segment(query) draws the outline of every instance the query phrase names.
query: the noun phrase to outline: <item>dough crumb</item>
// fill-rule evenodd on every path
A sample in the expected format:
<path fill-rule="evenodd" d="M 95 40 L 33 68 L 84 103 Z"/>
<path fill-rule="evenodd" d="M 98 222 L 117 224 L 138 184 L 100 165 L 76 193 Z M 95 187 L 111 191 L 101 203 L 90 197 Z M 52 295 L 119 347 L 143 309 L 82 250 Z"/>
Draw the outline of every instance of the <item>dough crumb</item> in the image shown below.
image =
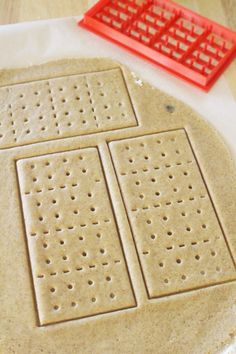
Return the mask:
<path fill-rule="evenodd" d="M 141 87 L 143 86 L 143 81 L 137 77 L 135 73 L 133 72 L 131 73 L 133 77 L 136 84 Z"/>

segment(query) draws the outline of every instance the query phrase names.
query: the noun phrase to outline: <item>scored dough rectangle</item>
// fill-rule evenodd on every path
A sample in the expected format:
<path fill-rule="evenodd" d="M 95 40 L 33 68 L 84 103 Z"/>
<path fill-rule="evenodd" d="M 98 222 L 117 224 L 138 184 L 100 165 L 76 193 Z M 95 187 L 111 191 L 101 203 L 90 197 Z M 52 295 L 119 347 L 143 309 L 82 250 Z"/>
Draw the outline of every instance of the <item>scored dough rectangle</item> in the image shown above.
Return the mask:
<path fill-rule="evenodd" d="M 184 129 L 175 131 L 122 140 L 110 143 L 111 152 L 122 193 L 130 221 L 149 297 L 157 297 L 215 284 L 235 278 L 235 272 L 234 265 L 215 211 L 205 184 Z"/>
<path fill-rule="evenodd" d="M 135 301 L 111 205 L 97 149 L 93 148 L 53 154 L 19 160 L 17 166 L 29 254 L 40 324 L 43 325 L 117 310 L 135 306 Z"/>
<path fill-rule="evenodd" d="M 0 87 L 0 148 L 5 148 L 51 140 L 118 129 L 137 125 L 136 119 L 121 69 L 120 68 L 105 71 L 61 77 L 44 80 L 13 85 L 4 87 Z"/>

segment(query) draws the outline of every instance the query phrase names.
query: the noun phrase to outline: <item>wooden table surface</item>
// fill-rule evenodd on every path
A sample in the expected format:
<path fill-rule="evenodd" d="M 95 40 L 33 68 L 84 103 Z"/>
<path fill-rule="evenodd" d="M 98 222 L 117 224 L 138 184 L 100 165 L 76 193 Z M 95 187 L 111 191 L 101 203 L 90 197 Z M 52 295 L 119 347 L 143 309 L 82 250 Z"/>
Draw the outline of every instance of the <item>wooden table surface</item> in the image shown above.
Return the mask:
<path fill-rule="evenodd" d="M 43 19 L 81 15 L 84 12 L 98 0 L 0 0 L 0 25 L 28 21 Z M 214 20 L 236 31 L 236 0 L 175 0 L 178 2 Z M 236 59 L 233 64 L 230 66 L 225 75 L 229 85 L 236 100 Z"/>
<path fill-rule="evenodd" d="M 0 0 L 0 25 L 35 20 L 62 17 L 80 15 L 96 2 L 96 0 L 22 0 Z M 217 19 L 221 16 L 221 23 L 225 20 L 232 29 L 236 30 L 236 0 L 176 0 L 176 1 L 194 9 L 198 6 L 201 13 L 207 13 L 210 18 Z"/>
<path fill-rule="evenodd" d="M 0 0 L 0 24 L 6 24 L 43 19 L 80 15 L 96 2 L 96 0 L 22 0 Z M 221 22 L 225 20 L 232 29 L 236 30 L 236 0 L 176 0 L 176 1 L 194 9 L 198 6 L 201 13 L 207 12 L 212 19 L 218 19 L 218 16 L 222 17 Z M 223 14 L 220 14 L 221 10 Z"/>

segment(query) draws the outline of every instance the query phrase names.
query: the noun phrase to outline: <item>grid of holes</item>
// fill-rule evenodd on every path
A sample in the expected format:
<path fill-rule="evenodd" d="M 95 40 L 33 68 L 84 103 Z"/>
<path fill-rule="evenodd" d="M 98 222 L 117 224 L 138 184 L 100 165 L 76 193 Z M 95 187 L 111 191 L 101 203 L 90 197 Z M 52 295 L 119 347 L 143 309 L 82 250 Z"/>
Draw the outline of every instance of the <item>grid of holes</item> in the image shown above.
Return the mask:
<path fill-rule="evenodd" d="M 103 9 L 96 14 L 96 18 L 108 25 L 151 48 L 178 62 L 185 64 L 193 70 L 205 76 L 210 75 L 221 62 L 232 47 L 233 43 L 211 32 L 211 29 L 198 25 L 192 21 L 186 20 L 180 12 L 168 5 L 151 0 L 140 1 L 134 0 L 123 1 L 119 0 L 111 0 Z"/>
<path fill-rule="evenodd" d="M 145 278 L 150 296 L 154 297 L 171 293 L 178 291 L 212 284 L 235 276 L 234 268 L 219 224 L 201 176 L 184 131 L 177 131 L 173 133 L 166 133 L 131 139 L 111 144 L 111 150 L 125 202 L 127 207 Z"/>
<path fill-rule="evenodd" d="M 136 125 L 136 121 L 130 100 L 126 88 L 121 70 L 117 69 L 83 75 L 75 75 L 64 78 L 59 78 L 30 83 L 22 84 L 0 88 L 0 99 L 2 102 L 0 112 L 0 147 L 9 147 L 22 144 L 88 133 L 93 133 L 106 130 L 111 130 Z"/>
<path fill-rule="evenodd" d="M 18 163 L 19 176 L 30 256 L 33 269 L 33 274 L 40 317 L 43 324 L 110 311 L 134 305 L 129 279 L 109 201 L 104 179 L 96 149 L 88 149 L 80 152 L 61 153 L 55 155 L 25 160 Z"/>

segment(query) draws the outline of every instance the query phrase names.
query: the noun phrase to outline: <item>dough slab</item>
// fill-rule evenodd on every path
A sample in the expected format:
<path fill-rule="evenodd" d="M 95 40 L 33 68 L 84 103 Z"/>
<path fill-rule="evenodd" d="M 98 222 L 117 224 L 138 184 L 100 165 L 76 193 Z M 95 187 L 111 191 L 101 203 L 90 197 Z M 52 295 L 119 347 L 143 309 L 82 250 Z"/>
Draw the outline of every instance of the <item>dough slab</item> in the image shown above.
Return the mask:
<path fill-rule="evenodd" d="M 0 222 L 1 275 L 0 328 L 0 352 L 22 354 L 54 353 L 69 354 L 128 354 L 217 353 L 234 339 L 236 332 L 236 236 L 236 178 L 235 167 L 226 146 L 217 132 L 187 106 L 135 77 L 127 68 L 109 59 L 71 59 L 18 70 L 1 71 L 0 76 L 0 193 L 1 199 Z"/>

